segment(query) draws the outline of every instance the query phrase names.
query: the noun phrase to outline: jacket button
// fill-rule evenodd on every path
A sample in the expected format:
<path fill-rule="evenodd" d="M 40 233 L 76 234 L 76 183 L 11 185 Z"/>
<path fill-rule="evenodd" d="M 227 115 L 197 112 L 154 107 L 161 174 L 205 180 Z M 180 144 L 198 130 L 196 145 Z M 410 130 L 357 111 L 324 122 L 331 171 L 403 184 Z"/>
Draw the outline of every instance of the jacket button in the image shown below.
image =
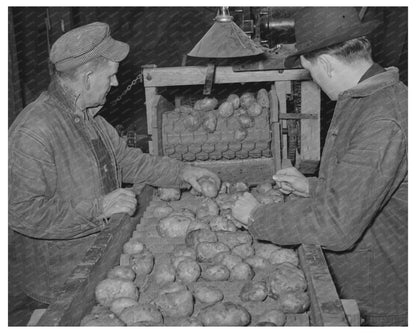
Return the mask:
<path fill-rule="evenodd" d="M 75 123 L 79 123 L 80 119 L 78 117 L 76 118 L 75 119 Z"/>

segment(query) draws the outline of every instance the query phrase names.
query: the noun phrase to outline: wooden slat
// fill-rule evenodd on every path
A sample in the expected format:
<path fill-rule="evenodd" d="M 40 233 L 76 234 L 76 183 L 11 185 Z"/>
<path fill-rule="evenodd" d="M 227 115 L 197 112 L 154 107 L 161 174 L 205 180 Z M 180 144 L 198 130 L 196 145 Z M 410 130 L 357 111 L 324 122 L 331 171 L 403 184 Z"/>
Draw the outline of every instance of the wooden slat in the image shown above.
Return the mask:
<path fill-rule="evenodd" d="M 146 87 L 179 86 L 186 85 L 203 85 L 205 81 L 207 67 L 203 66 L 186 66 L 184 67 L 166 67 L 150 69 L 147 68 L 143 69 L 144 85 Z M 239 72 L 234 72 L 230 66 L 220 66 L 216 68 L 214 84 L 252 82 L 280 81 L 291 80 L 306 80 L 310 79 L 309 72 L 303 69 L 261 71 Z"/>
<path fill-rule="evenodd" d="M 314 326 L 348 326 L 341 301 L 338 296 L 336 289 L 329 271 L 322 249 L 317 245 L 302 244 L 298 250 L 301 265 L 308 282 L 308 288 L 311 299 L 311 324 Z"/>
<path fill-rule="evenodd" d="M 279 112 L 279 121 L 282 127 L 283 128 L 287 128 L 286 121 L 287 120 L 280 120 L 280 115 L 282 114 L 286 114 L 287 112 L 287 104 L 286 95 L 291 92 L 291 87 L 289 86 L 292 84 L 288 81 L 276 81 L 274 84 L 276 91 L 278 100 Z M 282 159 L 287 159 L 287 143 L 287 137 L 286 135 L 282 137 L 282 141 L 281 145 L 282 147 L 282 151 L 281 155 Z"/>
<path fill-rule="evenodd" d="M 147 121 L 148 135 L 152 135 L 152 139 L 149 143 L 149 154 L 155 154 L 154 150 L 158 151 L 157 150 L 158 144 L 157 139 L 157 135 L 153 139 L 153 134 L 156 122 L 155 123 L 157 112 L 156 107 L 158 99 L 157 93 L 157 89 L 154 87 L 145 87 L 146 113 Z"/>
<path fill-rule="evenodd" d="M 276 85 L 271 85 L 271 90 L 269 94 L 270 104 L 270 117 L 272 136 L 272 148 L 271 146 L 273 156 L 274 164 L 274 173 L 282 168 L 281 163 L 282 156 L 281 155 L 282 151 L 281 134 L 281 124 L 279 120 L 279 103 L 276 89 Z"/>
<path fill-rule="evenodd" d="M 91 309 L 95 302 L 94 294 L 96 285 L 105 278 L 108 271 L 114 266 L 118 264 L 123 245 L 130 237 L 140 217 L 144 212 L 151 199 L 153 191 L 151 187 L 146 187 L 139 199 L 139 210 L 135 218 L 130 218 L 124 214 L 117 214 L 112 217 L 110 223 L 112 227 L 101 232 L 91 248 L 86 254 L 83 260 L 75 269 L 67 280 L 60 294 L 55 302 L 50 305 L 37 324 L 39 326 L 75 326 L 79 325 L 81 320 Z"/>

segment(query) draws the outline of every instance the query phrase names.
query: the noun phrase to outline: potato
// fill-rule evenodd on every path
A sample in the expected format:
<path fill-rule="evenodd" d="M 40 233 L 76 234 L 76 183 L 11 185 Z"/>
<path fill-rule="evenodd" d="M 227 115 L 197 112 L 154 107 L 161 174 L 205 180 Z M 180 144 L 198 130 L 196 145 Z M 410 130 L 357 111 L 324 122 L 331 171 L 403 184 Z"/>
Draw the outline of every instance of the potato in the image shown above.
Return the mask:
<path fill-rule="evenodd" d="M 159 295 L 173 293 L 184 290 L 188 290 L 188 289 L 185 284 L 184 284 L 180 281 L 176 281 L 178 282 L 171 282 L 164 285 L 160 287 L 159 294 Z"/>
<path fill-rule="evenodd" d="M 241 300 L 246 302 L 251 301 L 264 301 L 268 294 L 268 289 L 266 283 L 267 282 L 262 281 L 254 282 L 250 281 L 245 284 L 242 289 L 239 296 Z"/>
<path fill-rule="evenodd" d="M 216 233 L 211 231 L 212 230 L 198 229 L 200 230 L 195 230 L 190 232 L 186 235 L 185 242 L 186 246 L 193 248 L 195 248 L 199 243 L 204 242 L 217 242 L 217 237 Z"/>
<path fill-rule="evenodd" d="M 192 221 L 189 225 L 187 229 L 186 234 L 188 234 L 193 231 L 202 229 L 207 230 L 211 230 L 210 225 L 206 223 L 201 221 L 202 220 L 198 220 L 196 221 Z"/>
<path fill-rule="evenodd" d="M 197 257 L 198 261 L 203 262 L 209 261 L 211 259 L 215 257 L 218 253 L 225 252 L 230 252 L 230 250 L 228 246 L 220 242 L 202 242 L 197 245 L 196 249 Z"/>
<path fill-rule="evenodd" d="M 106 306 L 110 306 L 114 299 L 122 297 L 127 297 L 137 301 L 139 293 L 136 287 L 132 281 L 128 281 L 123 279 L 105 279 L 99 283 L 96 287 L 95 292 L 95 297 L 99 304 Z"/>
<path fill-rule="evenodd" d="M 184 244 L 183 244 L 176 246 L 173 250 L 173 251 L 171 255 L 174 257 L 187 257 L 196 260 L 196 252 L 194 248 L 188 247 Z"/>
<path fill-rule="evenodd" d="M 125 326 L 125 323 L 119 319 L 116 315 L 106 308 L 102 308 L 100 311 L 96 311 L 91 313 L 87 315 L 81 320 L 80 325 L 81 326 Z"/>
<path fill-rule="evenodd" d="M 125 279 L 131 281 L 135 280 L 134 279 L 136 274 L 135 273 L 131 268 L 132 267 L 124 266 L 117 266 L 113 268 L 107 273 L 107 278 L 114 279 Z"/>
<path fill-rule="evenodd" d="M 195 111 L 182 115 L 181 119 L 185 128 L 190 131 L 193 132 L 195 131 L 201 126 L 203 119 L 202 115 L 198 112 L 194 110 Z"/>
<path fill-rule="evenodd" d="M 252 256 L 255 254 L 254 249 L 251 245 L 246 243 L 247 244 L 244 244 L 238 245 L 232 249 L 232 253 L 239 256 L 244 259 Z"/>
<path fill-rule="evenodd" d="M 202 271 L 201 277 L 206 280 L 209 281 L 225 281 L 229 279 L 230 273 L 226 266 L 222 265 L 213 265 L 206 268 Z"/>
<path fill-rule="evenodd" d="M 272 323 L 277 326 L 283 326 L 286 322 L 286 315 L 281 311 L 277 309 L 272 309 L 274 310 L 267 310 L 263 313 L 257 318 L 257 322 L 256 326 L 262 323 Z"/>
<path fill-rule="evenodd" d="M 238 95 L 234 94 L 230 94 L 227 99 L 228 100 L 226 101 L 231 103 L 234 110 L 238 109 L 240 105 L 240 99 Z"/>
<path fill-rule="evenodd" d="M 172 188 L 158 188 L 158 194 L 160 199 L 164 201 L 175 201 L 179 200 L 181 196 L 181 192 L 180 189 Z"/>
<path fill-rule="evenodd" d="M 279 250 L 282 248 L 272 243 L 267 243 L 255 241 L 254 246 L 256 255 L 265 259 L 269 259 L 271 255 L 271 253 L 277 250 Z"/>
<path fill-rule="evenodd" d="M 242 115 L 238 117 L 238 120 L 240 124 L 241 128 L 242 128 L 246 129 L 254 126 L 254 120 L 250 117 L 252 116 L 246 115 Z"/>
<path fill-rule="evenodd" d="M 233 248 L 237 246 L 237 245 L 246 244 L 252 244 L 253 239 L 251 235 L 246 231 L 238 231 L 234 232 L 222 231 L 217 231 L 216 234 L 218 241 L 223 243 L 227 245 L 228 247 Z"/>
<path fill-rule="evenodd" d="M 236 194 L 240 192 L 244 192 L 249 190 L 249 187 L 243 182 L 236 182 L 230 186 L 230 194 Z M 237 200 L 241 194 L 235 196 L 235 200 Z"/>
<path fill-rule="evenodd" d="M 153 279 L 156 284 L 161 285 L 165 284 L 166 283 L 175 281 L 176 276 L 175 273 L 175 269 L 171 263 L 167 262 L 164 263 L 156 264 L 155 269 L 153 275 Z"/>
<path fill-rule="evenodd" d="M 174 317 L 174 318 L 185 317 L 192 315 L 194 308 L 194 302 L 192 293 L 188 290 L 181 290 L 167 293 L 160 293 L 158 297 L 156 298 L 155 303 L 160 310 L 163 316 Z"/>
<path fill-rule="evenodd" d="M 235 130 L 234 135 L 234 139 L 237 141 L 243 141 L 248 135 L 248 133 L 246 129 L 242 128 L 239 128 Z"/>
<path fill-rule="evenodd" d="M 218 254 L 212 259 L 212 262 L 217 264 L 221 264 L 225 266 L 230 270 L 232 270 L 235 265 L 242 263 L 242 258 L 234 254 L 229 253 L 225 252 L 222 252 Z"/>
<path fill-rule="evenodd" d="M 190 218 L 191 220 L 195 219 L 195 213 L 191 210 L 187 208 L 177 208 L 168 216 L 184 216 Z"/>
<path fill-rule="evenodd" d="M 124 309 L 121 313 L 119 317 L 121 320 L 129 326 L 144 324 L 145 325 L 159 325 L 163 324 L 163 319 L 162 315 L 158 309 L 154 305 L 148 304 L 141 304 L 129 307 Z"/>
<path fill-rule="evenodd" d="M 180 113 L 187 114 L 194 112 L 194 110 L 192 106 L 188 105 L 181 105 L 178 110 Z"/>
<path fill-rule="evenodd" d="M 234 266 L 230 273 L 230 281 L 246 280 L 250 280 L 254 277 L 254 273 L 250 266 L 246 263 L 243 262 Z"/>
<path fill-rule="evenodd" d="M 186 232 L 189 226 L 193 220 L 190 217 L 178 215 L 171 215 L 161 219 L 157 225 L 157 229 L 159 233 L 162 237 L 168 238 L 181 237 L 186 237 Z"/>
<path fill-rule="evenodd" d="M 269 259 L 272 265 L 273 264 L 280 264 L 286 262 L 288 262 L 296 266 L 300 265 L 299 264 L 299 259 L 297 254 L 294 250 L 285 248 L 281 248 L 283 249 L 277 250 L 272 252 Z"/>
<path fill-rule="evenodd" d="M 182 257 L 171 257 L 171 263 L 175 270 L 176 273 L 176 270 L 179 264 L 183 261 L 190 259 L 191 258 L 184 256 L 180 256 Z"/>
<path fill-rule="evenodd" d="M 253 93 L 247 92 L 240 96 L 240 106 L 246 110 L 254 103 L 256 102 L 256 100 Z"/>
<path fill-rule="evenodd" d="M 215 132 L 217 125 L 217 118 L 215 114 L 211 111 L 210 111 L 206 113 L 204 119 L 202 123 L 202 126 L 205 131 L 209 133 L 211 133 Z"/>
<path fill-rule="evenodd" d="M 150 251 L 146 250 L 141 253 L 135 254 L 130 256 L 130 265 L 133 271 L 138 275 L 143 275 L 150 274 L 153 268 L 154 264 L 154 257 Z"/>
<path fill-rule="evenodd" d="M 267 269 L 269 268 L 271 264 L 269 260 L 263 258 L 256 255 L 247 258 L 243 261 L 250 265 L 253 269 L 260 269 L 262 270 Z"/>
<path fill-rule="evenodd" d="M 277 300 L 278 305 L 279 305 L 284 313 L 303 313 L 309 308 L 310 304 L 310 299 L 307 293 L 302 291 L 294 291 L 292 292 L 286 292 L 280 294 Z"/>
<path fill-rule="evenodd" d="M 219 211 L 218 205 L 213 200 L 209 198 L 205 198 L 201 203 L 196 212 L 196 216 L 198 219 L 202 219 L 203 217 L 210 216 L 214 216 L 218 215 Z"/>
<path fill-rule="evenodd" d="M 194 109 L 198 111 L 207 111 L 214 110 L 218 104 L 218 100 L 215 98 L 210 98 L 206 97 L 201 100 L 196 101 L 196 102 L 194 105 Z"/>
<path fill-rule="evenodd" d="M 305 291 L 307 287 L 307 283 L 304 276 L 303 272 L 298 268 L 292 264 L 287 262 L 276 266 L 276 269 L 269 273 L 269 288 L 272 298 L 278 298 L 282 293 L 294 291 Z"/>
<path fill-rule="evenodd" d="M 194 318 L 190 317 L 192 318 L 184 318 L 180 320 L 180 321 L 176 323 L 176 326 L 181 326 L 179 327 L 188 326 L 202 326 L 202 324 L 198 319 Z"/>
<path fill-rule="evenodd" d="M 128 307 L 138 305 L 137 301 L 134 300 L 130 298 L 125 297 L 122 297 L 114 299 L 110 306 L 110 310 L 118 316 L 119 316 L 124 309 Z"/>
<path fill-rule="evenodd" d="M 234 195 L 223 193 L 225 194 L 219 194 L 215 200 L 217 204 L 221 210 L 227 209 L 231 209 L 237 199 Z"/>
<path fill-rule="evenodd" d="M 247 115 L 251 117 L 258 117 L 262 112 L 262 107 L 256 102 L 255 102 L 248 108 L 247 113 Z"/>
<path fill-rule="evenodd" d="M 207 304 L 212 305 L 223 300 L 224 296 L 222 291 L 221 290 L 214 287 L 199 286 L 195 288 L 194 292 L 194 296 L 199 302 Z"/>
<path fill-rule="evenodd" d="M 212 231 L 229 231 L 234 232 L 237 230 L 235 225 L 229 220 L 225 217 L 221 216 L 217 216 L 213 218 L 212 218 L 210 222 L 209 226 Z"/>
<path fill-rule="evenodd" d="M 216 183 L 215 182 L 212 178 L 205 176 L 198 179 L 198 183 L 200 184 L 202 190 L 202 194 L 206 197 L 211 198 L 215 198 L 217 195 L 219 190 Z"/>
<path fill-rule="evenodd" d="M 131 239 L 123 245 L 123 253 L 128 254 L 135 254 L 140 253 L 145 249 L 145 245 L 137 239 Z"/>
<path fill-rule="evenodd" d="M 257 93 L 257 99 L 256 99 L 258 104 L 263 108 L 269 108 L 270 106 L 269 96 L 267 90 L 265 89 L 260 89 Z"/>
<path fill-rule="evenodd" d="M 219 106 L 218 110 L 219 116 L 223 118 L 227 118 L 233 115 L 234 111 L 234 109 L 233 105 L 231 101 L 226 101 Z M 238 99 L 238 96 L 237 97 Z"/>
<path fill-rule="evenodd" d="M 170 206 L 166 205 L 164 206 L 159 206 L 154 209 L 153 214 L 157 219 L 160 219 L 165 217 L 169 215 L 173 212 L 173 208 Z"/>
<path fill-rule="evenodd" d="M 177 278 L 185 283 L 189 283 L 197 281 L 201 274 L 201 269 L 198 263 L 194 260 L 190 259 L 188 259 L 181 261 L 178 265 L 176 271 Z"/>
<path fill-rule="evenodd" d="M 264 182 L 264 183 L 259 184 L 253 189 L 259 193 L 263 193 L 263 194 L 271 190 L 272 190 L 272 184 L 268 182 Z"/>
<path fill-rule="evenodd" d="M 231 303 L 232 302 L 225 302 L 221 303 L 218 303 L 214 305 L 207 308 L 199 314 L 199 318 L 204 326 L 246 326 L 251 322 L 251 317 L 247 310 L 243 306 Z"/>

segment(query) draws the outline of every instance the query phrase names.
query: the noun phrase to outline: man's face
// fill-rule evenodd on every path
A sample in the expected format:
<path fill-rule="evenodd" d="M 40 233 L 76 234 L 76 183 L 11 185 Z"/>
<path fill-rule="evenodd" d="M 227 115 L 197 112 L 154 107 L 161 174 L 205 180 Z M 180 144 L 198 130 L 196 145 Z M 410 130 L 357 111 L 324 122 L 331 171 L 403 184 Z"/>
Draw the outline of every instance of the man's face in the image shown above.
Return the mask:
<path fill-rule="evenodd" d="M 110 90 L 112 86 L 118 86 L 118 83 L 116 75 L 119 67 L 119 63 L 109 61 L 101 64 L 92 72 L 88 76 L 89 87 L 86 92 L 86 101 L 87 107 L 93 107 L 100 106 L 104 105 L 106 101 L 106 97 Z"/>
<path fill-rule="evenodd" d="M 302 67 L 309 71 L 312 78 L 315 83 L 319 85 L 322 90 L 326 93 L 331 100 L 338 100 L 338 93 L 335 88 L 336 86 L 336 82 L 334 82 L 333 77 L 329 75 L 328 68 L 323 62 L 318 59 L 314 61 L 310 61 L 302 56 L 300 58 Z"/>

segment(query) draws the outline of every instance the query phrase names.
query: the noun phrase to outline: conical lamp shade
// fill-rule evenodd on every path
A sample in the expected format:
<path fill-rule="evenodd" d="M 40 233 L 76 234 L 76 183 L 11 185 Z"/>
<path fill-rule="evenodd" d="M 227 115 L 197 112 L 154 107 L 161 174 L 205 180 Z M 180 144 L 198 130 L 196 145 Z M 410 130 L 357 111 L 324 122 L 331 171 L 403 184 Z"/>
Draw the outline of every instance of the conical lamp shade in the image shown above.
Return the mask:
<path fill-rule="evenodd" d="M 219 22 L 217 21 L 188 54 L 188 56 L 206 58 L 232 58 L 258 55 L 263 53 L 262 49 L 255 44 L 233 21 L 223 22 Z"/>

